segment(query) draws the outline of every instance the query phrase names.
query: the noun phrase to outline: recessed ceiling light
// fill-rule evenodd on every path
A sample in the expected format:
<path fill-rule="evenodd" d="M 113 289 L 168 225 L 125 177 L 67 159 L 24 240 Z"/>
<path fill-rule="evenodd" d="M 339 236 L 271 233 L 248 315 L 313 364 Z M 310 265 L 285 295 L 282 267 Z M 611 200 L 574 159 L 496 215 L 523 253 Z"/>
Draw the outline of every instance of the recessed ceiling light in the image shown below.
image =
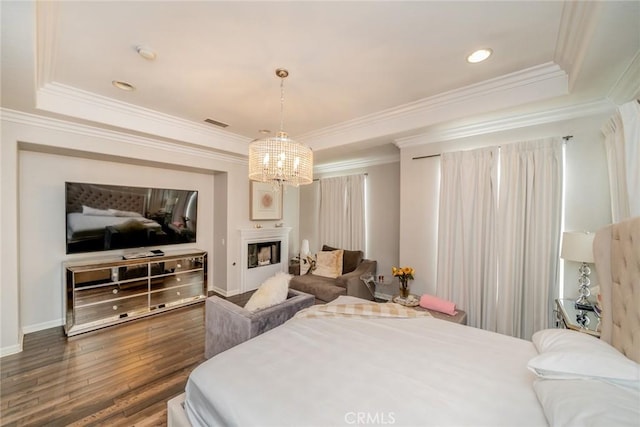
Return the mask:
<path fill-rule="evenodd" d="M 262 129 L 258 130 L 259 133 L 264 135 L 272 133 L 271 132 L 271 131 L 267 129 Z"/>
<path fill-rule="evenodd" d="M 485 60 L 490 57 L 492 53 L 492 49 L 486 48 L 482 49 L 480 49 L 475 51 L 472 53 L 467 57 L 467 61 L 470 63 L 476 63 L 481 62 Z"/>
<path fill-rule="evenodd" d="M 151 48 L 147 46 L 140 45 L 135 48 L 140 56 L 148 60 L 155 60 L 157 55 L 156 56 L 156 52 L 151 49 Z"/>
<path fill-rule="evenodd" d="M 127 82 L 115 80 L 113 82 L 112 80 L 112 85 L 117 88 L 126 91 L 134 91 L 135 87 Z"/>

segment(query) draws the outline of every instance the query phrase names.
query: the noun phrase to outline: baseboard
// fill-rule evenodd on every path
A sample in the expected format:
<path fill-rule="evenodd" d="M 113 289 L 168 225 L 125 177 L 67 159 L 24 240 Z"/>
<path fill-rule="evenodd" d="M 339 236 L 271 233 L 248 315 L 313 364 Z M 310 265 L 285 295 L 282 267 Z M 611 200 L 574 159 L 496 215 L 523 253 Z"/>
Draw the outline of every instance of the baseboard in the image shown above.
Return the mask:
<path fill-rule="evenodd" d="M 234 290 L 230 291 L 213 286 L 211 290 L 208 291 L 208 296 L 213 296 L 212 292 L 218 295 L 220 295 L 226 298 L 240 294 L 239 290 Z"/>
<path fill-rule="evenodd" d="M 25 335 L 21 335 L 19 339 L 19 343 L 15 345 L 1 348 L 0 351 L 0 357 L 2 357 L 22 352 L 23 348 L 23 336 Z"/>
<path fill-rule="evenodd" d="M 26 334 L 46 329 L 62 326 L 64 326 L 64 319 L 57 319 L 55 320 L 38 324 L 26 326 L 22 328 L 22 334 Z"/>

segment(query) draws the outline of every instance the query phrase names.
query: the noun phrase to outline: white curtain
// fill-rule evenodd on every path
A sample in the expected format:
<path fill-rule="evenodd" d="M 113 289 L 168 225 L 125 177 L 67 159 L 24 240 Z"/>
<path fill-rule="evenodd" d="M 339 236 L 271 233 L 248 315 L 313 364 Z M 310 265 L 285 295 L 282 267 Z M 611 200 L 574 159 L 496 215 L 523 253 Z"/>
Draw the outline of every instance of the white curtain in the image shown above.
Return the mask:
<path fill-rule="evenodd" d="M 498 332 L 530 340 L 535 331 L 549 327 L 553 320 L 553 301 L 558 292 L 557 285 L 559 255 L 558 251 L 561 225 L 563 175 L 563 150 L 561 137 L 511 144 L 502 147 L 500 154 L 500 179 L 497 234 L 498 250 L 498 301 L 496 305 L 497 325 Z"/>
<path fill-rule="evenodd" d="M 640 216 L 640 104 L 635 100 L 618 108 L 616 112 L 602 128 L 605 138 L 605 146 L 608 164 L 611 200 L 612 220 L 616 222 L 629 217 Z"/>
<path fill-rule="evenodd" d="M 437 295 L 454 302 L 467 312 L 469 325 L 518 337 L 529 339 L 534 331 L 548 327 L 552 320 L 552 304 L 557 291 L 558 250 L 560 237 L 563 165 L 562 138 L 543 140 L 512 144 L 502 147 L 443 154 L 441 160 L 441 179 L 438 246 Z"/>
<path fill-rule="evenodd" d="M 319 231 L 321 244 L 352 250 L 366 250 L 366 243 L 365 232 L 366 228 L 365 219 L 365 174 L 348 176 L 320 179 L 320 213 L 319 218 L 320 224 Z"/>
<path fill-rule="evenodd" d="M 438 243 L 437 296 L 453 301 L 467 311 L 469 325 L 490 330 L 495 330 L 496 272 L 495 229 L 495 209 L 497 201 L 496 187 L 497 181 L 497 147 L 463 152 L 444 153 L 441 158 L 441 178 Z"/>

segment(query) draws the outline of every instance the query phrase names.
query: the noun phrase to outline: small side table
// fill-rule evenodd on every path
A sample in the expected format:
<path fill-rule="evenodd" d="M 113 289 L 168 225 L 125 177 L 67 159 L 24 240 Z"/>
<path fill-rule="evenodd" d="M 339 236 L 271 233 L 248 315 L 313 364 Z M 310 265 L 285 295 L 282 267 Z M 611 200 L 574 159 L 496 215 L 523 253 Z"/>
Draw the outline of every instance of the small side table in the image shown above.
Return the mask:
<path fill-rule="evenodd" d="M 594 311 L 583 310 L 575 309 L 575 300 L 565 299 L 556 299 L 557 315 L 559 325 L 565 328 L 574 330 L 588 334 L 599 338 L 601 333 L 600 328 L 600 320 Z"/>

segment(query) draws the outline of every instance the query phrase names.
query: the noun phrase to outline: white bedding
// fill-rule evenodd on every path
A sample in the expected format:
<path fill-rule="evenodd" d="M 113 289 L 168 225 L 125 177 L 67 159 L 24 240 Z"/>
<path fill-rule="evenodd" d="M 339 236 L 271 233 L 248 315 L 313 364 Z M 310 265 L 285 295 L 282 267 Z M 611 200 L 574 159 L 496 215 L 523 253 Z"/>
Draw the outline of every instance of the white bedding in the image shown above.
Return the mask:
<path fill-rule="evenodd" d="M 187 384 L 185 408 L 192 426 L 230 425 L 249 426 L 324 426 L 365 424 L 463 426 L 541 426 L 547 424 L 533 387 L 535 375 L 527 369 L 527 362 L 538 354 L 533 343 L 433 318 L 412 319 L 298 318 L 214 357 L 193 370 Z"/>

